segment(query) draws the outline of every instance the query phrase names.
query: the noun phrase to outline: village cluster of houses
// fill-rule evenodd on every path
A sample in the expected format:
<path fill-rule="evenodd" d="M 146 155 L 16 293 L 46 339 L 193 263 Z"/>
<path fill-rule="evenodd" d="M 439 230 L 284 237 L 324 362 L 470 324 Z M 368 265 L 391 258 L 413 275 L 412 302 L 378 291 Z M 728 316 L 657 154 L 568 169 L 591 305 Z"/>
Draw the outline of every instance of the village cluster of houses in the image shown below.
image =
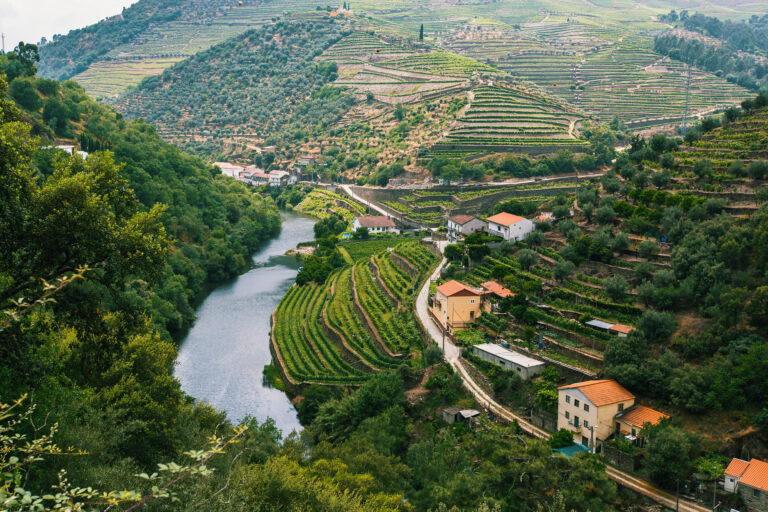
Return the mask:
<path fill-rule="evenodd" d="M 244 167 L 226 162 L 215 162 L 213 165 L 221 170 L 222 174 L 232 177 L 251 186 L 260 186 L 267 185 L 277 187 L 294 184 L 298 182 L 298 176 L 282 170 L 275 170 L 267 172 L 260 168 L 254 165 Z"/>

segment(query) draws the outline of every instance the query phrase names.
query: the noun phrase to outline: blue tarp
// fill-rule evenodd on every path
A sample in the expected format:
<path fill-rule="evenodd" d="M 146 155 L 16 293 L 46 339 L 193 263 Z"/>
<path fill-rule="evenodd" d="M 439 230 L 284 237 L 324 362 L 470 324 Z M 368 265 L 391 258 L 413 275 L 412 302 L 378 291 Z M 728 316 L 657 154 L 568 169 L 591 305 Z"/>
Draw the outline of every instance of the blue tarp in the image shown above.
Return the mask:
<path fill-rule="evenodd" d="M 554 449 L 555 452 L 559 452 L 568 457 L 572 457 L 578 453 L 584 452 L 588 453 L 590 449 L 582 444 L 573 443 L 575 444 L 562 448 Z"/>

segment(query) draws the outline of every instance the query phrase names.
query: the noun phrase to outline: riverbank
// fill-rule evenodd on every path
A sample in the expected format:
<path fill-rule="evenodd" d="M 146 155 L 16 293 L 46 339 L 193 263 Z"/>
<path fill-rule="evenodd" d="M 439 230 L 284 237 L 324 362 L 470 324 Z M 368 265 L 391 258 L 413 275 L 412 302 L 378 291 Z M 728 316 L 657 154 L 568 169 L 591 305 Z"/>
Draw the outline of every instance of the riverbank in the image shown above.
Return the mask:
<path fill-rule="evenodd" d="M 236 422 L 249 415 L 263 421 L 270 416 L 285 434 L 301 429 L 294 407 L 285 393 L 270 386 L 264 379 L 264 367 L 273 360 L 269 349 L 270 315 L 294 281 L 301 262 L 295 257 L 285 255 L 287 251 L 296 248 L 297 244 L 314 238 L 313 228 L 315 221 L 289 212 L 282 212 L 283 223 L 280 234 L 252 256 L 253 267 L 244 274 L 212 291 L 197 310 L 197 320 L 181 343 L 175 374 L 179 379 L 185 392 L 199 400 L 203 400 L 226 412 L 229 418 Z"/>

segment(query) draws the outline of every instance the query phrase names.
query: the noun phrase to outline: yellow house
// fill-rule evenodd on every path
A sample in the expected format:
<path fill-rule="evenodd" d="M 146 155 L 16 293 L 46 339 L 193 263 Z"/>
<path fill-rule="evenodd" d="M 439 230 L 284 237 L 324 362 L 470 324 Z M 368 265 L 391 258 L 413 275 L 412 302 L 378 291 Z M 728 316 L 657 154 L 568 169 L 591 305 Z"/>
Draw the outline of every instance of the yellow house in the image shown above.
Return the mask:
<path fill-rule="evenodd" d="M 433 317 L 444 330 L 450 333 L 467 327 L 480 316 L 483 300 L 483 292 L 467 286 L 454 280 L 451 280 L 437 287 L 436 293 L 434 294 L 430 311 Z"/>
<path fill-rule="evenodd" d="M 594 380 L 558 387 L 558 429 L 562 428 L 574 432 L 574 441 L 588 447 L 593 451 L 598 443 L 607 439 L 615 430 L 615 416 L 634 405 L 636 397 L 614 380 Z"/>

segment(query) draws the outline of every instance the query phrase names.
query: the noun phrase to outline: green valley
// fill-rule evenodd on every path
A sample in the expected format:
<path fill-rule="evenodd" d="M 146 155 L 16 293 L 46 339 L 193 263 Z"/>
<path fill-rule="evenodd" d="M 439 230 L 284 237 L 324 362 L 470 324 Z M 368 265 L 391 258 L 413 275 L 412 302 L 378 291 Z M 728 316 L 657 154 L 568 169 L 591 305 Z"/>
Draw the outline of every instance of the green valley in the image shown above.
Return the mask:
<path fill-rule="evenodd" d="M 15 511 L 600 512 L 765 512 L 768 504 L 768 6 L 749 0 L 626 1 L 580 0 L 345 1 L 328 5 L 300 0 L 138 0 L 113 16 L 38 45 L 21 43 L 0 57 L 0 511 Z M 83 13 L 59 7 L 76 25 Z"/>

